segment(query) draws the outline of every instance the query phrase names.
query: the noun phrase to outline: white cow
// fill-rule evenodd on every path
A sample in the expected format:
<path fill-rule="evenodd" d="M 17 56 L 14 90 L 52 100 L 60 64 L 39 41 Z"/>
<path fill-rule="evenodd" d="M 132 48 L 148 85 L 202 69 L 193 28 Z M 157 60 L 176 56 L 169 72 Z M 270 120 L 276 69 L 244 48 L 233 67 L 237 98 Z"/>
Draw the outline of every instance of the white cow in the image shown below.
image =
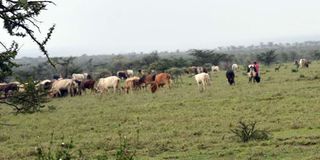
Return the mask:
<path fill-rule="evenodd" d="M 214 72 L 218 72 L 219 70 L 219 66 L 212 65 L 214 66 L 211 67 L 213 73 Z"/>
<path fill-rule="evenodd" d="M 133 77 L 134 75 L 134 74 L 133 70 L 129 70 L 128 68 L 127 73 L 128 77 Z"/>
<path fill-rule="evenodd" d="M 75 74 L 72 74 L 72 79 L 75 80 L 82 81 L 88 78 L 88 73 L 77 74 L 73 73 Z"/>
<path fill-rule="evenodd" d="M 112 76 L 105 78 L 101 78 L 99 79 L 97 84 L 96 89 L 98 92 L 103 93 L 104 91 L 108 91 L 109 88 L 113 88 L 115 94 L 116 91 L 119 87 L 120 78 L 116 76 Z"/>
<path fill-rule="evenodd" d="M 232 69 L 233 71 L 237 71 L 239 68 L 240 67 L 236 64 L 232 64 Z"/>
<path fill-rule="evenodd" d="M 300 59 L 299 62 L 299 66 L 300 68 L 304 68 L 305 66 L 307 69 L 310 63 L 308 60 L 304 59 Z"/>
<path fill-rule="evenodd" d="M 195 79 L 197 83 L 199 90 L 201 91 L 205 90 L 208 84 L 209 84 L 209 80 L 210 80 L 209 74 L 205 73 L 200 73 L 196 75 L 195 74 Z"/>
<path fill-rule="evenodd" d="M 60 80 L 55 80 L 52 84 L 52 86 L 49 92 L 52 97 L 58 94 L 59 95 L 61 96 L 61 94 L 60 90 L 67 90 L 71 97 L 72 96 L 74 95 L 74 89 L 76 88 L 77 84 L 74 80 L 70 79 L 62 79 Z"/>

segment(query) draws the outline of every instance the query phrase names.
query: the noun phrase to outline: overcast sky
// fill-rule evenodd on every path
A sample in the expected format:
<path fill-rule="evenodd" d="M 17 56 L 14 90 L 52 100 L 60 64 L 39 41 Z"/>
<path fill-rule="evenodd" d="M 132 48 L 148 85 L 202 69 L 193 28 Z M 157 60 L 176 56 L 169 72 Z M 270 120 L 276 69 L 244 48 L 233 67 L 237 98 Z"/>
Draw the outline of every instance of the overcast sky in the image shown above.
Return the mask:
<path fill-rule="evenodd" d="M 247 45 L 270 41 L 277 42 L 289 42 L 311 40 L 320 40 L 320 22 L 319 18 L 320 14 L 320 0 L 53 0 L 57 5 L 51 6 L 42 15 L 39 19 L 43 21 L 42 32 L 44 35 L 51 24 L 57 24 L 56 29 L 51 40 L 48 44 L 49 52 L 52 56 L 64 56 L 88 54 L 104 54 L 134 52 L 149 52 L 155 50 L 165 51 L 163 50 L 173 51 L 177 49 L 186 50 L 194 48 L 203 49 L 212 49 L 219 46 L 236 45 Z M 28 40 L 19 40 L 23 47 L 21 51 L 23 56 L 40 56 L 37 46 Z M 0 34 L 0 41 L 7 41 L 11 38 L 1 29 Z"/>

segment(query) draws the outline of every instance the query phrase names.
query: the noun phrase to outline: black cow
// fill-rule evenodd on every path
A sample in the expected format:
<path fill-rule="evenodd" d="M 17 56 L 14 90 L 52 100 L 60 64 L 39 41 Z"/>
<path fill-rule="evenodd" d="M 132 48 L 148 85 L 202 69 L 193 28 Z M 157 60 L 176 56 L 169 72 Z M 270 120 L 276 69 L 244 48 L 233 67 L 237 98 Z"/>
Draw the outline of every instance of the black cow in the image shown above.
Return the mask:
<path fill-rule="evenodd" d="M 118 70 L 117 75 L 120 79 L 127 79 L 128 78 L 128 74 L 124 71 L 119 71 Z"/>
<path fill-rule="evenodd" d="M 228 71 L 227 69 L 226 75 L 228 82 L 230 85 L 235 85 L 235 79 L 234 81 L 235 75 L 234 71 L 229 69 Z"/>

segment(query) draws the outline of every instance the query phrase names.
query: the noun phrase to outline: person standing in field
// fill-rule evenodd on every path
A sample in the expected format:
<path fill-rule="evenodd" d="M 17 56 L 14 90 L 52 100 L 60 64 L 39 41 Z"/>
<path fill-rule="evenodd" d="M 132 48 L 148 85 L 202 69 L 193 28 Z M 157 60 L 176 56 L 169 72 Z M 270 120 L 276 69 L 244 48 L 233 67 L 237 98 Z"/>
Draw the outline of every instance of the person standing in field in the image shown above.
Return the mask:
<path fill-rule="evenodd" d="M 253 64 L 256 70 L 256 75 L 259 76 L 259 64 L 255 61 L 254 60 Z"/>
<path fill-rule="evenodd" d="M 255 60 L 253 63 L 256 73 L 256 75 L 255 79 L 257 83 L 260 83 L 261 77 L 260 79 L 259 65 Z"/>

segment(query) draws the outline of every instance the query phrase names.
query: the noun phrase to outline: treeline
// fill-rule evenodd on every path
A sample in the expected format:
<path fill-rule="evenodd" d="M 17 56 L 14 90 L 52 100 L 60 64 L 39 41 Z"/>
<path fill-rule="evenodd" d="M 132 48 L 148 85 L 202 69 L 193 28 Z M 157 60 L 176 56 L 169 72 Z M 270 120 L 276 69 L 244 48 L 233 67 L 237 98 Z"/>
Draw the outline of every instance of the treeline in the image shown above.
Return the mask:
<path fill-rule="evenodd" d="M 260 44 L 259 46 L 237 47 L 233 46 L 224 48 L 220 47 L 214 50 L 196 50 L 168 52 L 159 52 L 155 51 L 147 54 L 143 53 L 133 53 L 117 55 L 98 55 L 92 56 L 84 55 L 77 57 L 53 57 L 52 60 L 56 65 L 55 69 L 47 63 L 46 58 L 24 58 L 16 60 L 16 62 L 21 65 L 14 69 L 15 76 L 10 78 L 19 77 L 23 80 L 31 77 L 34 79 L 51 79 L 53 75 L 61 75 L 66 78 L 71 76 L 72 73 L 77 73 L 88 72 L 96 78 L 102 75 L 112 75 L 121 70 L 132 69 L 136 71 L 140 69 L 147 70 L 165 71 L 171 68 L 181 68 L 193 66 L 200 66 L 209 67 L 213 65 L 218 65 L 224 69 L 230 67 L 232 63 L 243 64 L 243 65 L 251 63 L 256 60 L 267 65 L 274 63 L 278 63 L 293 62 L 301 58 L 316 60 L 320 59 L 320 42 L 312 42 L 308 42 L 289 44 L 275 44 L 271 43 L 265 44 Z M 3 82 L 6 77 L 0 77 Z"/>

